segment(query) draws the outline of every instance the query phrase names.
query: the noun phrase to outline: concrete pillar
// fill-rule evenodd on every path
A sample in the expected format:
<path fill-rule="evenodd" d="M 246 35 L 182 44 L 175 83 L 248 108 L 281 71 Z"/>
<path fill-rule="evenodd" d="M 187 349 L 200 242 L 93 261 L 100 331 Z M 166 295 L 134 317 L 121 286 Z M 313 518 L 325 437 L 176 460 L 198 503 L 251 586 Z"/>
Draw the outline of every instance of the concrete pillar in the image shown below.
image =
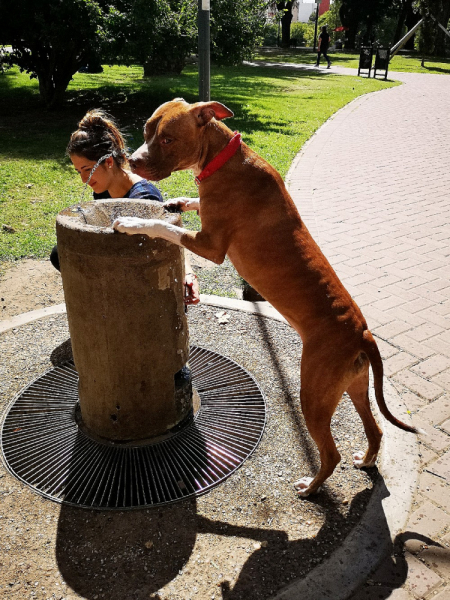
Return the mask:
<path fill-rule="evenodd" d="M 187 364 L 189 350 L 188 329 L 183 300 L 184 286 L 184 269 L 183 250 L 174 244 L 140 235 L 130 236 L 113 231 L 111 225 L 117 216 L 135 216 L 161 219 L 181 226 L 180 215 L 166 213 L 160 202 L 133 200 L 106 200 L 87 203 L 65 209 L 58 215 L 56 225 L 59 258 L 75 365 L 79 375 L 79 400 L 83 427 L 94 436 L 121 441 L 141 440 L 163 434 L 182 421 L 192 408 L 192 391 Z"/>

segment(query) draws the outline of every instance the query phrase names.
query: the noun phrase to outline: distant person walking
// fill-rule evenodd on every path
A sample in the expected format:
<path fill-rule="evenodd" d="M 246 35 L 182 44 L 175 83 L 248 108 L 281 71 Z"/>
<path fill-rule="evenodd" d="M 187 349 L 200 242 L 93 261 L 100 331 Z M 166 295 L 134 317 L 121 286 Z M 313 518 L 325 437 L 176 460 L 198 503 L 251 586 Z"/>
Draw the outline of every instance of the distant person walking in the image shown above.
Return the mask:
<path fill-rule="evenodd" d="M 327 60 L 328 66 L 327 68 L 330 68 L 331 62 L 329 58 L 327 53 L 330 42 L 330 36 L 327 31 L 327 27 L 323 25 L 321 32 L 319 36 L 317 61 L 315 66 L 319 66 L 321 54 L 323 54 L 324 58 Z"/>

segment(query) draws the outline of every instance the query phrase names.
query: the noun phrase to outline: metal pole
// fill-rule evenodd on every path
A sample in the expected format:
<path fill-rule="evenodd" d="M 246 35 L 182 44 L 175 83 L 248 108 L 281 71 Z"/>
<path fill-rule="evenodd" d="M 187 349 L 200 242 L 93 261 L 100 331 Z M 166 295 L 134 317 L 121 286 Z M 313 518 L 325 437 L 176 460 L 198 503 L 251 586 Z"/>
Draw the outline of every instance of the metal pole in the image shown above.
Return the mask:
<path fill-rule="evenodd" d="M 199 68 L 199 97 L 200 101 L 210 101 L 210 0 L 198 0 L 198 46 Z"/>
<path fill-rule="evenodd" d="M 315 27 L 314 42 L 314 46 L 313 51 L 316 52 L 317 40 L 318 19 L 319 17 L 319 9 L 321 1 L 322 0 L 318 0 L 317 3 L 316 10 Z"/>

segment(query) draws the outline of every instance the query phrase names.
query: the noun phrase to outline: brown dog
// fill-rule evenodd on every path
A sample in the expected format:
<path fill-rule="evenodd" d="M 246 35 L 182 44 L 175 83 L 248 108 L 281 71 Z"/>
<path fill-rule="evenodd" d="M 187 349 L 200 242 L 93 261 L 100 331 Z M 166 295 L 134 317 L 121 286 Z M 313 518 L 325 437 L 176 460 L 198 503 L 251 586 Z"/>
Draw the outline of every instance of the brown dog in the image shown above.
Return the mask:
<path fill-rule="evenodd" d="M 125 217 L 117 219 L 112 226 L 121 232 L 159 237 L 182 246 L 218 264 L 228 255 L 241 276 L 280 312 L 301 336 L 303 343 L 301 370 L 301 404 L 307 427 L 320 452 L 321 466 L 314 479 L 305 477 L 294 484 L 302 496 L 312 494 L 331 474 L 341 458 L 330 432 L 331 418 L 343 394 L 347 391 L 363 422 L 368 441 L 368 450 L 354 455 L 354 466 L 367 467 L 375 465 L 382 435 L 370 409 L 368 392 L 370 363 L 373 371 L 376 400 L 384 417 L 403 430 L 418 433 L 416 429 L 398 420 L 389 412 L 383 397 L 383 366 L 378 348 L 361 312 L 308 232 L 279 174 L 219 120 L 233 116 L 229 109 L 216 101 L 190 105 L 180 98 L 160 106 L 147 122 L 144 131 L 145 143 L 132 157 L 131 163 L 135 171 L 153 181 L 164 179 L 175 171 L 192 169 L 197 178 L 200 200 L 177 199 L 181 210 L 200 210 L 202 231 L 193 232 L 159 221 Z"/>

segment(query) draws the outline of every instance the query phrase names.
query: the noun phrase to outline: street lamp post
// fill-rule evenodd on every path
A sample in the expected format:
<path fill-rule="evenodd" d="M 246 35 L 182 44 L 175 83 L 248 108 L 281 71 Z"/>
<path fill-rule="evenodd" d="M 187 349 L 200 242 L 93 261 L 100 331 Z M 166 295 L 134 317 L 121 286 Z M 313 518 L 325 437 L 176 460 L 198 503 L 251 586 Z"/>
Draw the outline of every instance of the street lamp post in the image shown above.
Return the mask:
<path fill-rule="evenodd" d="M 210 0 L 198 0 L 198 48 L 199 70 L 199 97 L 200 101 L 210 101 Z"/>
<path fill-rule="evenodd" d="M 315 25 L 314 44 L 314 49 L 313 47 L 314 52 L 316 52 L 317 42 L 317 31 L 318 27 L 319 11 L 321 0 L 316 0 L 316 8 Z"/>

